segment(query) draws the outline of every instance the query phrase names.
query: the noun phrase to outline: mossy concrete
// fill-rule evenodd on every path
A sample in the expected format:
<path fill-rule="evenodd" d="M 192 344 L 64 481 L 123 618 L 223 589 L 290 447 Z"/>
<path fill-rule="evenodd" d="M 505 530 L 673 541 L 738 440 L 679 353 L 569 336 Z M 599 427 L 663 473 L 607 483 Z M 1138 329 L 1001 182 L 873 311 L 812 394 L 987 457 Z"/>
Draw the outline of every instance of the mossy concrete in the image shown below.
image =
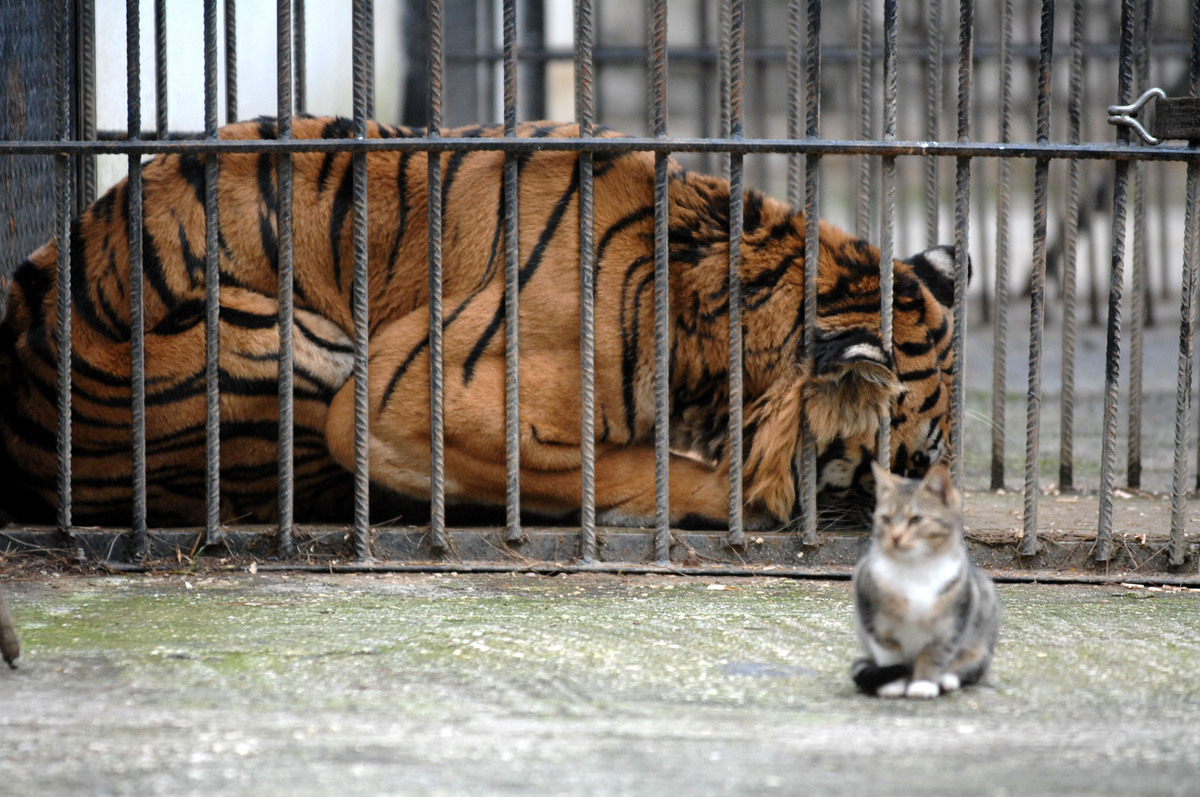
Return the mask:
<path fill-rule="evenodd" d="M 856 654 L 848 583 L 759 578 L 708 580 L 652 576 L 193 574 L 50 578 L 39 581 L 8 579 L 3 585 L 22 639 L 20 670 L 0 673 L 0 791 L 15 794 L 189 794 L 193 793 L 586 794 L 1193 794 L 1200 776 L 1200 592 L 1167 589 L 1001 585 L 1006 623 L 988 684 L 928 703 L 888 702 L 855 694 L 846 670 Z"/>

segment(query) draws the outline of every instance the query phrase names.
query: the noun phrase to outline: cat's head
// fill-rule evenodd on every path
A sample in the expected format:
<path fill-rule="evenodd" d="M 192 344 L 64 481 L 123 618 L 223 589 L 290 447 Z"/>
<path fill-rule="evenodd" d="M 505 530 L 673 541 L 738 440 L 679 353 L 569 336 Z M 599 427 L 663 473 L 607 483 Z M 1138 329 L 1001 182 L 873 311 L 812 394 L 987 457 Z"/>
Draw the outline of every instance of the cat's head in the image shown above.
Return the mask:
<path fill-rule="evenodd" d="M 872 461 L 876 487 L 876 505 L 874 513 L 874 542 L 884 554 L 898 559 L 917 559 L 939 555 L 960 545 L 962 524 L 962 500 L 946 465 L 941 463 L 933 465 L 922 479 L 910 479 L 894 475 Z"/>

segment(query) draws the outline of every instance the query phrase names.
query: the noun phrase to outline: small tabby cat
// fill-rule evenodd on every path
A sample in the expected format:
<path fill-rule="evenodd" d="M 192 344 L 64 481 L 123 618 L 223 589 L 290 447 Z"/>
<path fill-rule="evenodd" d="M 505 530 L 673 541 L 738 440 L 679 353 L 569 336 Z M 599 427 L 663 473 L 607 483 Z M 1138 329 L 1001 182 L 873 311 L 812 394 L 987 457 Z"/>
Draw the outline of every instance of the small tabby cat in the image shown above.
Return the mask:
<path fill-rule="evenodd" d="M 877 497 L 871 546 L 855 568 L 853 578 L 856 629 L 865 658 L 855 661 L 850 674 L 860 690 L 880 697 L 930 699 L 981 679 L 990 665 L 1000 626 L 1001 608 L 992 580 L 969 560 L 962 536 L 962 500 L 945 465 L 934 465 L 922 481 L 895 476 L 873 463 Z"/>

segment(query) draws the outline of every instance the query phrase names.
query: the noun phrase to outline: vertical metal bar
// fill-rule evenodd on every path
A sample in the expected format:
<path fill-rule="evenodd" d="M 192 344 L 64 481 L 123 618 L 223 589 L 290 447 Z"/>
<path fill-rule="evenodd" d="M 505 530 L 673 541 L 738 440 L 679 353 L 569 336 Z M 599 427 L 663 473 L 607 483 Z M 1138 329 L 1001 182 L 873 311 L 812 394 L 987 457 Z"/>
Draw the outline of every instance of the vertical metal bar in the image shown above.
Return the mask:
<path fill-rule="evenodd" d="M 156 78 L 155 82 L 156 104 L 156 130 L 158 139 L 166 138 L 168 127 L 167 68 L 167 38 L 166 15 L 166 0 L 155 0 L 155 62 Z"/>
<path fill-rule="evenodd" d="M 298 114 L 307 112 L 306 45 L 306 25 L 305 0 L 293 0 L 293 33 L 294 59 L 295 110 Z"/>
<path fill-rule="evenodd" d="M 146 556 L 147 503 L 146 498 L 145 341 L 144 318 L 142 230 L 143 225 L 141 155 L 132 154 L 128 156 L 127 207 L 128 218 L 127 237 L 129 256 L 131 426 L 132 531 L 134 536 L 134 557 L 140 560 Z M 140 8 L 138 0 L 126 0 L 127 122 L 127 135 L 132 142 L 141 139 L 140 91 L 141 87 Z"/>
<path fill-rule="evenodd" d="M 1026 448 L 1024 500 L 1024 531 L 1019 550 L 1020 555 L 1031 556 L 1037 552 L 1038 545 L 1037 512 L 1040 493 L 1038 468 L 1039 464 L 1039 431 L 1041 415 L 1041 372 L 1043 344 L 1046 267 L 1046 248 L 1049 159 L 1040 157 L 1035 164 L 1034 187 L 1034 245 L 1031 281 L 1031 312 L 1028 372 Z M 1054 19 L 1054 0 L 1043 0 L 1039 57 L 1037 115 L 1037 141 L 1041 144 L 1049 143 Z"/>
<path fill-rule="evenodd" d="M 814 350 L 819 309 L 817 300 L 819 252 L 819 178 L 820 156 L 810 154 L 805 157 L 805 226 L 804 351 L 807 373 L 815 373 Z M 801 507 L 801 545 L 818 546 L 816 499 L 817 492 L 816 447 L 805 410 L 801 426 L 801 458 L 799 494 Z M 806 53 L 807 57 L 806 138 L 819 139 L 821 54 L 820 49 L 821 8 L 819 0 L 807 0 L 807 15 Z"/>
<path fill-rule="evenodd" d="M 78 113 L 77 125 L 80 138 L 84 140 L 95 140 L 97 135 L 96 87 L 95 72 L 95 0 L 78 0 L 77 23 L 78 43 L 77 47 Z M 76 171 L 78 175 L 75 206 L 76 215 L 81 214 L 96 199 L 96 155 L 85 155 L 77 159 Z"/>
<path fill-rule="evenodd" d="M 787 79 L 787 134 L 789 139 L 796 140 L 801 137 L 801 121 L 800 102 L 802 79 L 802 51 L 800 34 L 802 17 L 801 8 L 801 0 L 789 0 L 788 11 L 788 38 L 786 63 Z M 794 210 L 802 207 L 801 172 L 802 155 L 789 153 L 787 157 L 787 201 Z"/>
<path fill-rule="evenodd" d="M 219 345 L 220 297 L 218 191 L 219 168 L 217 154 L 205 154 L 205 206 L 206 228 L 205 270 L 206 286 L 206 536 L 208 543 L 217 542 L 220 536 L 220 446 Z M 205 137 L 210 140 L 218 139 L 217 80 L 217 13 L 216 0 L 204 0 Z"/>
<path fill-rule="evenodd" d="M 729 157 L 730 184 L 728 289 L 729 357 L 729 422 L 728 426 L 729 488 L 729 545 L 739 546 L 744 543 L 743 506 L 743 337 L 741 314 L 741 248 L 744 213 L 743 158 L 742 153 L 731 153 Z M 732 139 L 741 139 L 743 135 L 743 115 L 742 100 L 744 69 L 745 0 L 732 0 L 730 12 L 730 101 L 729 114 Z"/>
<path fill-rule="evenodd" d="M 996 262 L 993 328 L 993 342 L 991 472 L 990 490 L 1004 489 L 1005 472 L 1007 339 L 1009 294 L 1009 221 L 1011 186 L 1011 162 L 1006 158 L 1000 158 L 998 166 L 997 203 Z M 1000 143 L 1008 143 L 1011 139 L 1012 95 L 1012 50 L 1013 0 L 1004 0 L 1001 24 L 1000 57 L 1001 83 L 1000 108 Z"/>
<path fill-rule="evenodd" d="M 720 69 L 706 59 L 700 64 L 698 81 L 699 91 L 698 115 L 700 137 L 705 138 L 713 137 L 713 81 L 714 71 L 720 73 Z M 713 38 L 709 12 L 712 6 L 711 0 L 702 0 L 696 6 L 699 46 L 702 51 L 707 51 L 712 44 Z M 703 156 L 703 168 L 710 173 L 717 173 L 724 168 L 724 158 L 707 151 Z M 720 60 L 722 53 L 720 49 L 725 33 L 724 17 L 719 10 L 716 17 L 717 23 L 717 60 Z M 720 83 L 716 94 L 721 95 L 725 87 Z M 723 110 L 718 108 L 716 116 L 718 120 Z M 727 0 L 721 0 L 719 5 L 723 7 Z M 723 75 L 718 74 L 718 81 L 723 80 Z"/>
<path fill-rule="evenodd" d="M 1182 278 L 1180 320 L 1180 347 L 1176 401 L 1176 419 L 1171 507 L 1171 527 L 1168 557 L 1170 566 L 1179 566 L 1185 563 L 1186 549 L 1185 487 L 1187 462 L 1187 440 L 1189 432 L 1196 317 L 1197 281 L 1200 271 L 1200 204 L 1200 164 L 1190 162 L 1187 169 L 1183 273 Z M 1193 7 L 1190 76 L 1190 93 L 1192 97 L 1200 96 L 1200 11 Z M 1190 140 L 1189 148 L 1200 147 L 1200 140 Z"/>
<path fill-rule="evenodd" d="M 720 117 L 719 135 L 726 140 L 731 135 L 732 121 L 730 116 L 732 105 L 730 94 L 731 90 L 731 61 L 732 15 L 731 0 L 719 0 L 718 7 L 719 37 L 717 59 L 718 66 Z M 726 158 L 720 158 L 720 174 L 725 180 L 730 178 L 729 168 L 731 162 Z"/>
<path fill-rule="evenodd" d="M 858 57 L 857 62 L 858 84 L 857 102 L 859 111 L 857 132 L 859 140 L 868 140 L 870 136 L 872 116 L 871 81 L 873 70 L 871 24 L 872 0 L 858 0 Z M 859 181 L 855 209 L 855 234 L 864 239 L 868 237 L 871 217 L 871 180 L 872 158 L 864 155 L 858 157 Z"/>
<path fill-rule="evenodd" d="M 353 189 L 353 233 L 354 263 L 351 307 L 353 316 L 354 342 L 354 462 L 354 536 L 356 556 L 360 561 L 371 560 L 369 490 L 370 485 L 368 353 L 369 337 L 368 210 L 367 152 L 354 152 L 351 157 Z M 369 74 L 371 61 L 369 28 L 372 23 L 369 0 L 354 0 L 352 11 L 353 18 L 352 49 L 353 97 L 353 127 L 355 140 L 366 140 L 370 85 Z"/>
<path fill-rule="evenodd" d="M 1158 214 L 1159 230 L 1158 235 L 1159 249 L 1160 299 L 1166 301 L 1170 299 L 1172 291 L 1171 282 L 1172 274 L 1173 248 L 1170 232 L 1170 218 L 1168 198 L 1170 182 L 1169 175 L 1173 174 L 1172 165 L 1164 162 L 1156 164 L 1156 178 L 1154 182 L 1157 189 L 1156 196 L 1159 210 Z"/>
<path fill-rule="evenodd" d="M 72 317 L 71 312 L 71 260 L 70 225 L 72 206 L 71 155 L 61 154 L 55 156 L 55 229 L 57 241 L 57 305 L 56 310 L 57 344 L 57 456 L 58 462 L 57 479 L 58 497 L 57 526 L 62 534 L 72 537 L 71 452 Z M 70 93 L 69 84 L 71 0 L 60 0 L 55 17 L 55 97 L 57 138 L 61 141 L 70 140 Z"/>
<path fill-rule="evenodd" d="M 580 181 L 579 220 L 580 226 L 580 307 L 581 361 L 581 471 L 582 489 L 581 512 L 581 558 L 586 565 L 596 559 L 595 433 L 595 335 L 594 318 L 595 282 L 593 154 L 589 151 L 581 151 L 579 157 Z M 576 98 L 581 137 L 587 138 L 593 136 L 593 12 L 591 0 L 576 0 Z"/>
<path fill-rule="evenodd" d="M 286 558 L 294 557 L 297 551 L 293 535 L 295 489 L 294 478 L 294 304 L 293 157 L 291 152 L 281 151 L 276 158 L 277 183 L 278 301 L 279 356 L 278 361 L 278 484 L 278 539 L 280 554 Z M 277 135 L 280 141 L 290 141 L 293 135 L 292 114 L 292 0 L 277 0 Z"/>
<path fill-rule="evenodd" d="M 1150 246 L 1146 232 L 1146 212 L 1147 198 L 1146 181 L 1147 163 L 1136 160 L 1133 164 L 1133 220 L 1132 279 L 1130 303 L 1130 331 L 1128 415 L 1127 484 L 1132 489 L 1140 489 L 1142 472 L 1142 427 L 1141 423 L 1143 391 L 1144 329 L 1149 304 L 1148 275 L 1148 250 Z M 1136 0 L 1140 12 L 1137 16 L 1139 47 L 1135 48 L 1135 90 L 1139 94 L 1149 87 L 1150 69 L 1149 59 L 1151 0 Z"/>
<path fill-rule="evenodd" d="M 1200 165 L 1191 161 L 1187 168 L 1187 179 L 1185 217 L 1184 261 L 1182 278 L 1180 320 L 1180 346 L 1176 401 L 1176 419 L 1171 506 L 1171 530 L 1168 550 L 1169 564 L 1174 567 L 1184 564 L 1186 555 L 1185 534 L 1186 529 L 1185 504 L 1185 489 L 1187 458 L 1187 439 L 1189 431 L 1195 329 L 1195 311 L 1197 294 L 1198 244 L 1200 221 L 1197 217 L 1197 196 L 1200 183 Z M 1195 41 L 1200 41 L 1200 28 L 1193 22 Z M 1200 141 L 1189 141 L 1190 148 L 1200 146 Z M 1191 96 L 1197 96 L 1194 88 Z"/>
<path fill-rule="evenodd" d="M 375 119 L 375 73 L 374 0 L 365 0 L 362 15 L 364 19 L 364 28 L 362 35 L 364 40 L 363 47 L 365 48 L 364 83 L 365 96 L 364 101 L 364 111 L 366 119 Z"/>
<path fill-rule="evenodd" d="M 518 167 L 516 153 L 506 152 L 504 158 L 505 290 L 505 357 L 506 371 L 505 390 L 506 444 L 506 541 L 519 541 L 522 536 L 520 517 L 520 407 L 519 378 L 519 264 Z M 516 137 L 517 95 L 517 25 L 515 0 L 503 0 L 503 53 L 504 133 L 506 137 Z"/>
<path fill-rule="evenodd" d="M 443 344 L 442 325 L 442 154 L 432 150 L 428 155 L 428 174 L 429 320 L 430 401 L 431 409 L 431 472 L 430 487 L 431 545 L 439 551 L 447 547 L 445 524 Z M 430 140 L 439 139 L 442 120 L 442 17 L 441 0 L 428 0 L 429 30 L 429 118 L 427 135 Z"/>
<path fill-rule="evenodd" d="M 894 353 L 893 327 L 894 277 L 894 247 L 896 196 L 896 158 L 889 155 L 881 158 L 881 189 L 883 204 L 880 215 L 880 269 L 881 341 L 887 350 Z M 884 0 L 883 92 L 883 140 L 890 142 L 896 139 L 898 81 L 897 64 L 897 0 Z M 877 459 L 884 468 L 891 468 L 891 418 L 881 418 L 877 447 Z"/>
<path fill-rule="evenodd" d="M 942 24 L 942 0 L 928 0 L 926 81 L 927 94 L 926 101 L 926 121 L 925 132 L 926 140 L 939 141 L 939 126 L 941 111 L 943 45 Z M 933 246 L 938 243 L 939 233 L 939 162 L 937 158 L 925 158 L 925 199 L 926 221 L 926 246 Z"/>
<path fill-rule="evenodd" d="M 1074 491 L 1073 472 L 1073 448 L 1074 426 L 1077 286 L 1076 286 L 1079 225 L 1079 162 L 1073 158 L 1067 161 L 1068 172 L 1063 264 L 1062 378 L 1059 483 L 1060 493 Z M 1084 20 L 1085 0 L 1074 0 L 1070 52 L 1070 75 L 1068 109 L 1068 144 L 1079 144 L 1082 125 L 1082 112 Z"/>
<path fill-rule="evenodd" d="M 1112 237 L 1106 357 L 1104 420 L 1102 446 L 1100 500 L 1095 559 L 1103 563 L 1109 559 L 1115 477 L 1116 442 L 1120 360 L 1122 303 L 1124 291 L 1124 256 L 1126 232 L 1126 197 L 1129 168 L 1129 161 L 1117 160 L 1115 167 L 1112 224 Z M 1123 0 L 1121 18 L 1120 49 L 1118 69 L 1118 104 L 1129 104 L 1132 94 L 1134 11 L 1134 0 Z M 1117 126 L 1117 144 L 1129 144 L 1128 128 Z"/>
<path fill-rule="evenodd" d="M 660 152 L 655 155 L 654 242 L 655 360 L 655 379 L 654 402 L 655 412 L 656 508 L 655 553 L 658 562 L 665 563 L 669 560 L 670 529 L 669 499 L 669 355 L 668 198 L 668 155 Z M 667 133 L 667 0 L 653 0 L 650 9 L 650 89 L 653 135 L 662 139 Z"/>
<path fill-rule="evenodd" d="M 966 296 L 969 265 L 969 233 L 971 158 L 961 157 L 956 159 L 955 248 L 956 263 L 953 344 L 954 356 L 952 388 L 952 470 L 955 483 L 960 491 L 964 488 L 963 446 L 964 392 L 963 376 L 965 356 Z M 974 0 L 960 0 L 960 43 L 958 81 L 958 141 L 965 142 L 970 141 L 970 116 L 973 54 Z"/>
<path fill-rule="evenodd" d="M 237 86 L 238 82 L 237 65 L 236 4 L 236 0 L 224 0 L 225 84 L 226 122 L 231 123 L 238 121 L 238 101 Z"/>

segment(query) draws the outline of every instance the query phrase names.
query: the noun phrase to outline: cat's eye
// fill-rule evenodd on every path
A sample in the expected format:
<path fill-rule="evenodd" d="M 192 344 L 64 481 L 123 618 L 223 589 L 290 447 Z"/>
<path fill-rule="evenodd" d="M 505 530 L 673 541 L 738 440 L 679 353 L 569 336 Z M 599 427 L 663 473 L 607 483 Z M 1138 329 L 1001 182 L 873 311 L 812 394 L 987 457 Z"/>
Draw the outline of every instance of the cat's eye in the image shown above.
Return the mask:
<path fill-rule="evenodd" d="M 908 520 L 908 524 L 911 526 L 915 526 L 920 524 L 924 520 L 923 516 L 919 515 L 911 515 Z"/>

